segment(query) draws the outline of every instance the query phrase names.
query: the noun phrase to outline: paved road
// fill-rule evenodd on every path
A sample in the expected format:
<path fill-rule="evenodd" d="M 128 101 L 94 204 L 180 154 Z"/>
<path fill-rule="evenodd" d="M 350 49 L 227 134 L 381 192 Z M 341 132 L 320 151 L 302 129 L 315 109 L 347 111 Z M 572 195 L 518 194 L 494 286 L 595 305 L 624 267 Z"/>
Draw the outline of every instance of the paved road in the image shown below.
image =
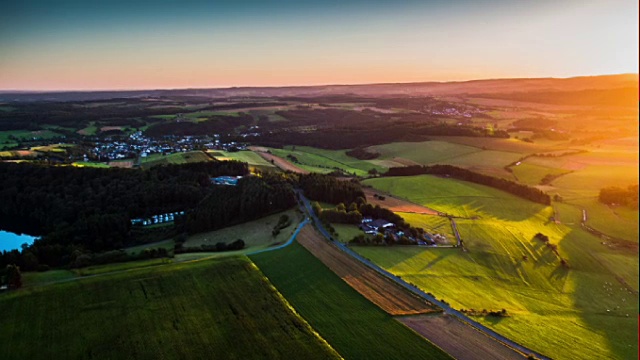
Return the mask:
<path fill-rule="evenodd" d="M 432 303 L 442 308 L 445 313 L 455 317 L 484 333 L 491 338 L 523 353 L 529 355 L 534 355 L 538 358 L 548 360 L 549 358 L 511 340 L 501 335 L 481 324 L 471 319 L 464 314 L 454 309 L 449 305 L 437 300 L 437 299 L 389 272 L 379 267 L 379 266 L 364 258 L 340 242 L 334 240 L 334 244 L 339 248 L 374 270 L 396 282 L 403 287 Z M 303 202 L 308 215 L 313 219 L 319 232 L 328 239 L 333 241 L 332 237 L 322 225 L 322 223 L 313 212 L 308 199 L 299 191 L 300 198 Z"/>
<path fill-rule="evenodd" d="M 305 220 L 300 223 L 292 235 L 288 240 L 288 241 L 281 245 L 264 249 L 245 254 L 248 255 L 252 255 L 261 253 L 280 249 L 290 245 L 295 239 L 303 227 L 310 222 L 310 218 L 306 218 Z"/>

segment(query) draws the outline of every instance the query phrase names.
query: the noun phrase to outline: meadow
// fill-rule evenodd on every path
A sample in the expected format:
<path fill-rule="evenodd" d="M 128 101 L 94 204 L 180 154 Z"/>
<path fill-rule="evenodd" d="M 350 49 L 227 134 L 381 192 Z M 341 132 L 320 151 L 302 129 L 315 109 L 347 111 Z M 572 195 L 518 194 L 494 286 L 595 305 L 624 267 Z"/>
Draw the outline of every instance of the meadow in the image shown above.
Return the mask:
<path fill-rule="evenodd" d="M 208 153 L 213 156 L 218 160 L 224 161 L 227 160 L 235 160 L 245 162 L 251 166 L 255 166 L 271 168 L 275 168 L 275 166 L 261 157 L 261 156 L 257 154 L 252 151 L 244 151 L 228 152 L 220 150 L 209 150 Z"/>
<path fill-rule="evenodd" d="M 447 359 L 451 357 L 400 323 L 366 299 L 347 284 L 295 241 L 288 247 L 275 251 L 254 255 L 250 257 L 254 262 L 299 313 L 345 359 L 379 358 L 384 359 Z"/>
<path fill-rule="evenodd" d="M 211 157 L 201 151 L 190 151 L 192 152 L 175 153 L 167 155 L 159 154 L 152 154 L 145 158 L 141 158 L 141 166 L 144 170 L 153 166 L 165 164 L 181 164 L 186 163 L 201 162 L 212 161 Z"/>
<path fill-rule="evenodd" d="M 286 156 L 293 156 L 298 159 L 298 162 L 294 162 L 295 165 L 312 172 L 327 173 L 334 171 L 336 168 L 344 171 L 344 172 L 358 176 L 369 176 L 368 171 L 374 169 L 379 172 L 384 172 L 386 168 L 369 162 L 351 157 L 347 155 L 345 150 L 327 150 L 310 147 L 298 146 L 293 147 L 287 146 L 282 149 L 277 149 L 273 148 L 269 149 L 274 155 L 290 160 Z"/>
<path fill-rule="evenodd" d="M 445 300 L 457 309 L 496 310 L 506 309 L 510 316 L 503 318 L 475 318 L 506 336 L 546 355 L 559 359 L 592 359 L 607 358 L 626 359 L 636 356 L 638 349 L 636 340 L 638 303 L 638 252 L 602 246 L 601 240 L 582 230 L 579 225 L 580 210 L 568 204 L 555 203 L 553 207 L 535 204 L 495 189 L 456 180 L 425 176 L 369 179 L 365 183 L 425 206 L 460 216 L 477 218 L 456 220 L 467 251 L 456 249 L 439 249 L 360 247 L 353 248 L 379 265 Z M 551 244 L 557 245 L 558 253 L 534 237 L 538 232 L 548 236 Z M 419 219 L 407 218 L 411 224 L 420 225 Z M 560 258 L 565 259 L 569 266 L 562 266 Z M 550 221 L 553 215 L 558 222 Z M 618 280 L 623 278 L 628 286 Z"/>
<path fill-rule="evenodd" d="M 190 236 L 184 244 L 184 247 L 198 247 L 202 245 L 214 245 L 218 242 L 230 243 L 238 239 L 242 239 L 245 243 L 245 248 L 241 250 L 220 252 L 202 253 L 188 253 L 176 255 L 176 261 L 206 257 L 218 257 L 251 253 L 257 251 L 265 249 L 285 243 L 290 237 L 301 219 L 301 214 L 296 210 L 289 210 L 267 216 L 260 219 L 248 222 L 214 231 L 201 233 Z M 280 230 L 280 233 L 275 236 L 272 235 L 272 230 L 283 214 L 289 217 L 291 224 L 285 228 Z"/>
<path fill-rule="evenodd" d="M 0 328 L 3 345 L 0 349 L 0 359 L 105 358 L 115 359 L 202 358 L 226 359 L 271 358 L 294 358 L 315 359 L 338 358 L 338 356 L 289 305 L 248 259 L 235 257 L 223 259 L 155 267 L 0 294 L 0 309 L 4 314 L 5 325 Z"/>

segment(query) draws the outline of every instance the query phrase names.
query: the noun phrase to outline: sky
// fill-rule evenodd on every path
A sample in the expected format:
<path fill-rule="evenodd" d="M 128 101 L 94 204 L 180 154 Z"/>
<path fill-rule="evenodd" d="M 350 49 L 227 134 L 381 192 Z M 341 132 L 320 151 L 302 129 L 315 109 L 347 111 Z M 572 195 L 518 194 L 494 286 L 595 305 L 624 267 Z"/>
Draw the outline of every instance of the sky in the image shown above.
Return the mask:
<path fill-rule="evenodd" d="M 0 2 L 0 90 L 87 90 L 120 89 L 195 88 L 245 86 L 271 86 L 468 80 L 493 78 L 564 77 L 638 72 L 638 0 L 432 0 L 410 1 L 354 0 L 292 1 L 108 0 L 22 0 Z"/>

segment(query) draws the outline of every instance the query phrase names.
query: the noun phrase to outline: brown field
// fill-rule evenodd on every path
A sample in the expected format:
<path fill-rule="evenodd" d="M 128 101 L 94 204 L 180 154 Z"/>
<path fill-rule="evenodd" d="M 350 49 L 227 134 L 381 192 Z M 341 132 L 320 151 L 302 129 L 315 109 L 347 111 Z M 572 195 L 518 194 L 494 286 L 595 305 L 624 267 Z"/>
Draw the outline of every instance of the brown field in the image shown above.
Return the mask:
<path fill-rule="evenodd" d="M 290 171 L 302 174 L 309 174 L 310 172 L 294 165 L 288 161 L 272 154 L 265 152 L 259 151 L 260 148 L 249 147 L 249 148 L 258 154 L 267 161 L 270 162 L 273 160 L 273 164 L 285 171 Z"/>
<path fill-rule="evenodd" d="M 430 313 L 437 311 L 433 305 L 404 289 L 389 279 L 381 275 L 342 251 L 325 239 L 310 226 L 306 226 L 297 237 L 297 241 L 352 287 L 366 298 L 391 315 L 408 315 Z"/>
<path fill-rule="evenodd" d="M 371 188 L 363 188 L 367 202 L 375 206 L 376 205 L 386 208 L 395 212 L 416 213 L 421 214 L 438 215 L 437 211 L 432 209 L 409 202 L 375 190 Z M 374 194 L 385 196 L 385 200 L 380 200 L 374 197 Z"/>
<path fill-rule="evenodd" d="M 104 132 L 114 130 L 121 130 L 124 128 L 121 126 L 105 126 L 100 128 L 100 131 Z"/>
<path fill-rule="evenodd" d="M 393 162 L 401 164 L 404 166 L 408 166 L 421 165 L 423 164 L 421 164 L 412 160 L 399 157 L 394 157 L 392 160 Z"/>
<path fill-rule="evenodd" d="M 422 315 L 397 318 L 396 319 L 412 329 L 439 347 L 452 356 L 457 359 L 496 359 L 500 360 L 513 359 L 524 359 L 523 355 L 464 323 L 452 316 L 442 315 Z"/>
<path fill-rule="evenodd" d="M 133 161 L 112 161 L 108 163 L 109 168 L 110 167 L 125 168 L 132 168 L 133 166 Z"/>

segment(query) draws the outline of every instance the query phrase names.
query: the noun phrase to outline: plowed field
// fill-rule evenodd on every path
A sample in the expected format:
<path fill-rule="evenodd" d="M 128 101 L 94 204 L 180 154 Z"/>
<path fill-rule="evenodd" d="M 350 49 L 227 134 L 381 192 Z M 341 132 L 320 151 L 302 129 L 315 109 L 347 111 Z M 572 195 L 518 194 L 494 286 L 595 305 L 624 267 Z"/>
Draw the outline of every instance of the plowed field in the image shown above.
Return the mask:
<path fill-rule="evenodd" d="M 433 305 L 415 295 L 412 294 L 389 279 L 381 275 L 342 251 L 326 240 L 311 227 L 307 226 L 298 235 L 297 240 L 301 244 L 335 273 L 362 295 L 391 315 L 404 315 L 430 313 L 437 311 Z"/>

